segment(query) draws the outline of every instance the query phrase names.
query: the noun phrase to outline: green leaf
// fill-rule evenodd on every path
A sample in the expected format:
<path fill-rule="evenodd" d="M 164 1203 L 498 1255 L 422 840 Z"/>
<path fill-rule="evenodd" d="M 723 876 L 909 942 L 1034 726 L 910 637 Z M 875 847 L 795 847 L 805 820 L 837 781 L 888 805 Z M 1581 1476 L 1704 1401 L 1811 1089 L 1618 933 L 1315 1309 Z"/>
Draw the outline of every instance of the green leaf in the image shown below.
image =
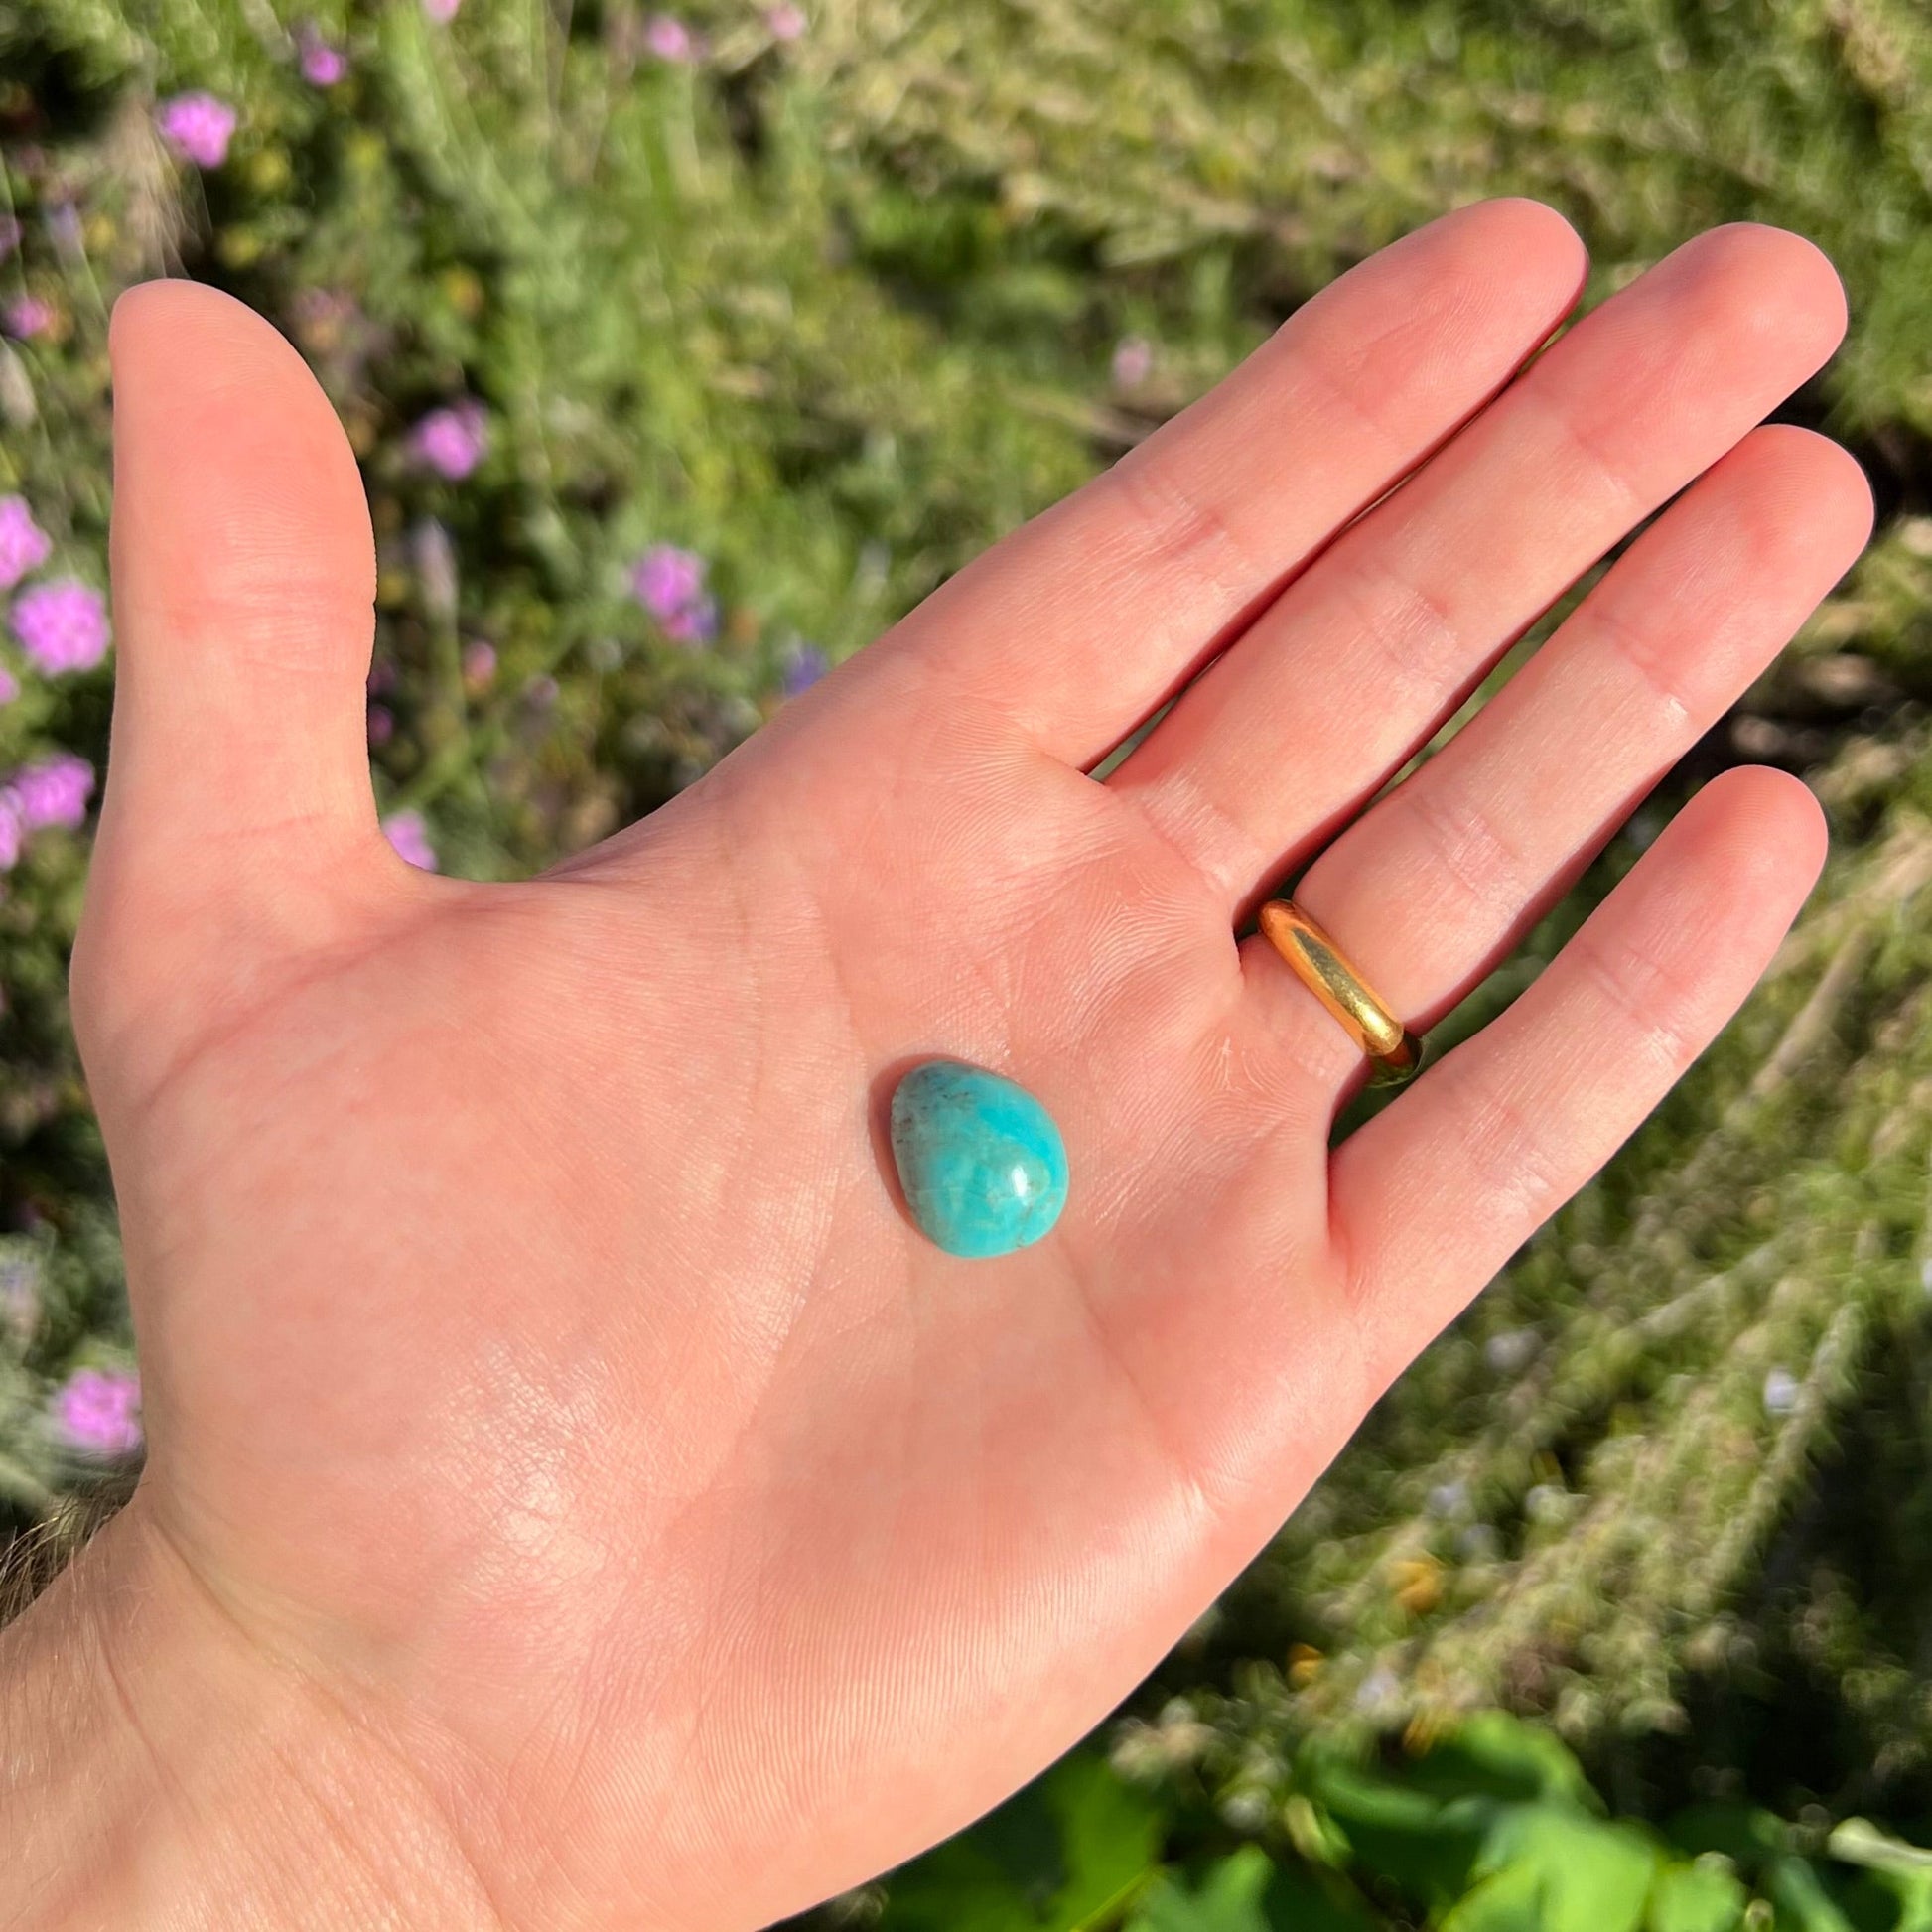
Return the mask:
<path fill-rule="evenodd" d="M 1932 1932 L 1932 1871 L 1898 1871 L 1867 1869 L 1860 1872 L 1845 1888 L 1838 1902 L 1858 1932 Z"/>
<path fill-rule="evenodd" d="M 1714 1802 L 1690 1807 L 1676 1815 L 1665 1830 L 1670 1841 L 1688 1854 L 1718 1853 L 1730 1860 L 1747 1877 L 1757 1871 L 1768 1860 L 1790 1850 L 1790 1829 L 1784 1822 L 1763 1808 L 1741 1803 Z"/>
<path fill-rule="evenodd" d="M 1165 1873 L 1142 1895 L 1124 1932 L 1375 1932 L 1379 1922 L 1363 1906 L 1324 1891 L 1314 1879 L 1296 1870 L 1276 1866 L 1259 1847 L 1247 1846 L 1209 1867 L 1195 1890 L 1175 1873 Z"/>
<path fill-rule="evenodd" d="M 1067 1758 L 974 1827 L 941 1845 L 890 1878 L 883 1932 L 1070 1932 L 1125 1903 L 1156 1869 L 1165 1824 L 1163 1808 L 1151 1795 L 1122 1781 L 1098 1756 L 1083 1753 Z"/>
<path fill-rule="evenodd" d="M 1404 1775 L 1403 1782 L 1445 1798 L 1474 1795 L 1511 1801 L 1566 1800 L 1587 1810 L 1600 1811 L 1602 1807 L 1576 1758 L 1556 1735 L 1499 1710 L 1473 1715 L 1434 1746 Z"/>
<path fill-rule="evenodd" d="M 1733 1932 L 1741 1921 L 1748 1901 L 1745 1888 L 1726 1864 L 1708 1858 L 1695 1863 L 1666 1865 L 1658 1874 L 1650 1896 L 1644 1932 Z"/>
<path fill-rule="evenodd" d="M 1197 1890 L 1190 1890 L 1173 1873 L 1164 1873 L 1140 1900 L 1126 1932 L 1264 1932 L 1262 1897 L 1274 1872 L 1273 1863 L 1259 1847 L 1247 1846 L 1206 1871 Z"/>
<path fill-rule="evenodd" d="M 1303 1773 L 1310 1797 L 1326 1811 L 1345 1836 L 1359 1866 L 1430 1906 L 1445 1906 L 1464 1894 L 1497 1809 L 1491 1799 L 1465 1798 L 1448 1802 L 1332 1756 L 1311 1752 Z"/>
<path fill-rule="evenodd" d="M 1485 1877 L 1441 1920 L 1441 1932 L 1546 1932 L 1543 1875 L 1530 1865 L 1514 1865 Z"/>
<path fill-rule="evenodd" d="M 1628 1826 L 1602 1822 L 1564 1802 L 1507 1807 L 1498 1813 L 1476 1867 L 1486 1879 L 1443 1922 L 1445 1932 L 1504 1932 L 1520 1923 L 1539 1932 L 1639 1932 L 1660 1863 L 1659 1850 L 1646 1835 Z"/>
<path fill-rule="evenodd" d="M 1775 1907 L 1777 1932 L 1857 1932 L 1855 1925 L 1829 1894 L 1818 1870 L 1809 1861 L 1795 1856 L 1784 1856 L 1774 1861 L 1766 1869 L 1760 1887 Z"/>

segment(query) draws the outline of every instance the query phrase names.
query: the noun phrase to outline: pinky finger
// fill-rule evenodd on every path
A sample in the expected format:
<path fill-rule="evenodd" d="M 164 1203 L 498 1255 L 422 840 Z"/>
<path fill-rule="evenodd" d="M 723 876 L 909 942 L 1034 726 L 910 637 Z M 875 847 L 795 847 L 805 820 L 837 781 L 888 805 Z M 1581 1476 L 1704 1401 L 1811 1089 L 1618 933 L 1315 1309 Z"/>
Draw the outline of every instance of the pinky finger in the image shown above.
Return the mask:
<path fill-rule="evenodd" d="M 1504 1014 L 1422 1075 L 1406 1094 L 1339 1146 L 1331 1160 L 1330 1223 L 1347 1264 L 1377 1386 L 1394 1376 L 1632 1133 L 1746 999 L 1816 880 L 1827 845 L 1821 809 L 1798 780 L 1755 766 L 1714 779 L 1683 811 L 1545 971 Z"/>

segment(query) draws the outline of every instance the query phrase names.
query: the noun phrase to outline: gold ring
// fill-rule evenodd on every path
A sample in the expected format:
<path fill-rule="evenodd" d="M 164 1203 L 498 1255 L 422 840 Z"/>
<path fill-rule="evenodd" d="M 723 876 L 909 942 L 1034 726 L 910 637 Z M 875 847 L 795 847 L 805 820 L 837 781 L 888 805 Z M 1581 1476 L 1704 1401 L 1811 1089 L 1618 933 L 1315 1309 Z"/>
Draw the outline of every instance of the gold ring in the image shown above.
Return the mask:
<path fill-rule="evenodd" d="M 1414 1075 L 1421 1063 L 1422 1043 L 1367 986 L 1329 935 L 1291 899 L 1274 899 L 1260 907 L 1259 927 L 1290 967 L 1352 1037 L 1369 1061 L 1371 1085 L 1398 1085 Z"/>

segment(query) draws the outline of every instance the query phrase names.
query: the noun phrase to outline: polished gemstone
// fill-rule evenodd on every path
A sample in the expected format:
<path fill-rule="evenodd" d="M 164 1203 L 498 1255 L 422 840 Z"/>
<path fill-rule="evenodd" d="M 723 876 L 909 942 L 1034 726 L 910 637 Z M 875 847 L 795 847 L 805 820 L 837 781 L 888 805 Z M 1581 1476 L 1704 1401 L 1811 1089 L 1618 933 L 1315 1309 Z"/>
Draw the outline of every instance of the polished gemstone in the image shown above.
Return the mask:
<path fill-rule="evenodd" d="M 1023 1087 L 995 1073 L 959 1061 L 939 1059 L 919 1063 L 900 1079 L 891 1102 L 891 1143 L 907 1206 L 921 1231 L 941 1249 L 960 1257 L 981 1258 L 1007 1254 L 1040 1240 L 1056 1223 L 1067 1196 L 1068 1169 L 1062 1137 L 1047 1110 Z"/>

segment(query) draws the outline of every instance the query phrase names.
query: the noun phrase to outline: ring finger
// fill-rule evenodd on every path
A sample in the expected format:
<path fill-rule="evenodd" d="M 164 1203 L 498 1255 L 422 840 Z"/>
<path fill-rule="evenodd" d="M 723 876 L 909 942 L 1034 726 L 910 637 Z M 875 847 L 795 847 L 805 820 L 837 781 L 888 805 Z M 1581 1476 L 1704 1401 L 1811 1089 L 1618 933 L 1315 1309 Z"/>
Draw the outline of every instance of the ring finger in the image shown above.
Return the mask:
<path fill-rule="evenodd" d="M 1871 496 L 1862 469 L 1839 445 L 1802 429 L 1775 425 L 1753 432 L 1639 537 L 1550 639 L 1447 745 L 1325 849 L 1296 887 L 1296 900 L 1335 937 L 1387 1004 L 1419 1032 L 1446 1013 L 1565 891 L 1639 797 L 1725 713 L 1859 554 L 1870 531 Z M 1354 1049 L 1262 940 L 1250 940 L 1247 962 L 1274 1029 L 1309 1030 L 1308 1045 L 1346 1074 Z"/>

